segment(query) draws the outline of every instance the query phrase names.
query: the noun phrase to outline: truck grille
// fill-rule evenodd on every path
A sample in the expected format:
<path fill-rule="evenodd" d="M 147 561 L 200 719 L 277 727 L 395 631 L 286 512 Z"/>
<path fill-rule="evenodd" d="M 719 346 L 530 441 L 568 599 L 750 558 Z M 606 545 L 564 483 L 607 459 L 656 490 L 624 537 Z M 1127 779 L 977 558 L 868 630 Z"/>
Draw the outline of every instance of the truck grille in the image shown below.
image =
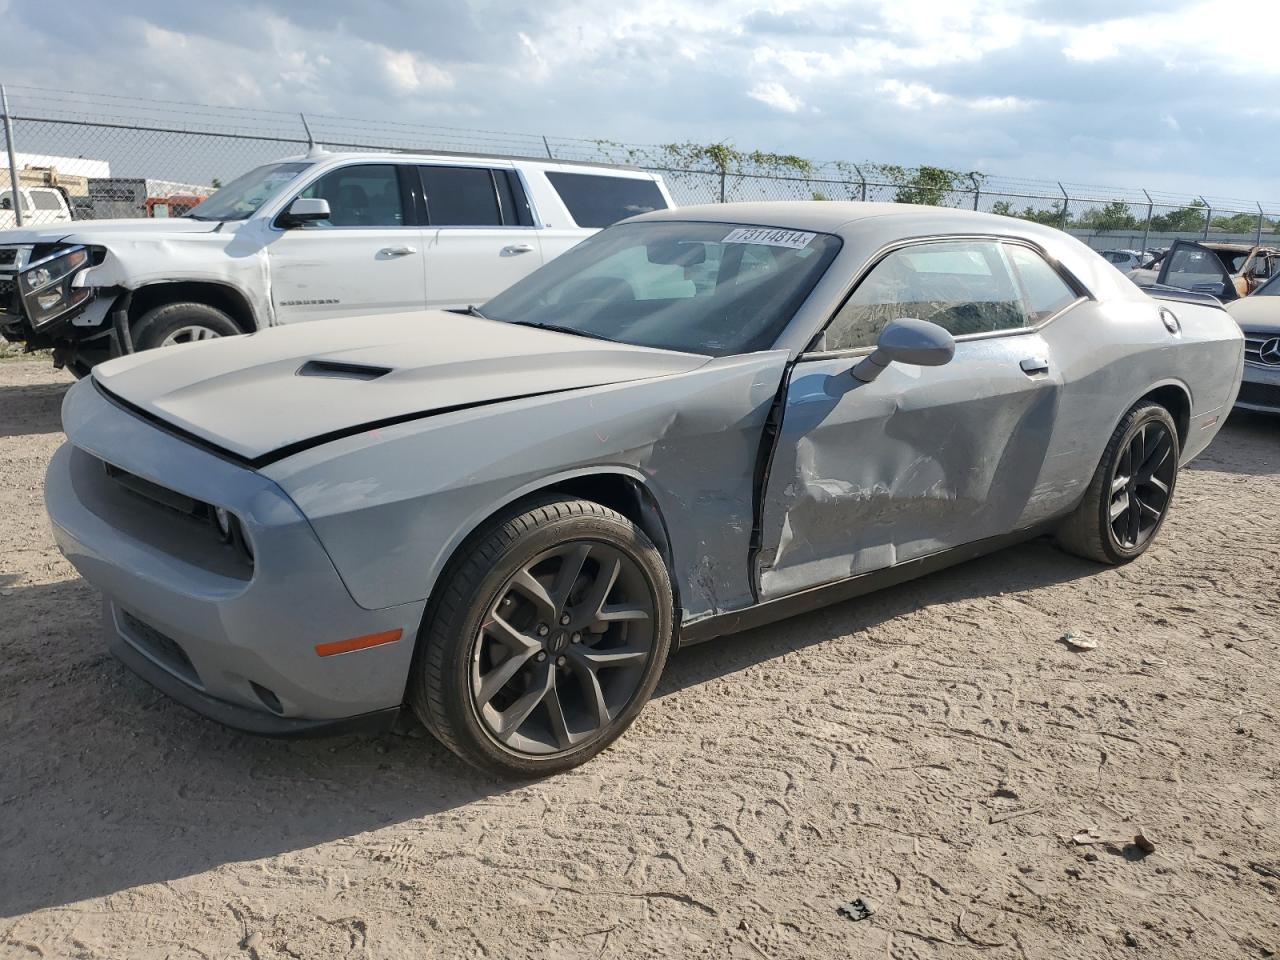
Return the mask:
<path fill-rule="evenodd" d="M 1243 382 L 1236 402 L 1270 408 L 1280 411 L 1280 385 L 1263 384 Z"/>
<path fill-rule="evenodd" d="M 5 311 L 10 307 L 16 291 L 16 282 L 12 279 L 5 277 L 0 277 L 0 311 Z"/>
<path fill-rule="evenodd" d="M 18 252 L 17 248 L 0 248 L 0 266 L 11 266 L 16 264 Z"/>

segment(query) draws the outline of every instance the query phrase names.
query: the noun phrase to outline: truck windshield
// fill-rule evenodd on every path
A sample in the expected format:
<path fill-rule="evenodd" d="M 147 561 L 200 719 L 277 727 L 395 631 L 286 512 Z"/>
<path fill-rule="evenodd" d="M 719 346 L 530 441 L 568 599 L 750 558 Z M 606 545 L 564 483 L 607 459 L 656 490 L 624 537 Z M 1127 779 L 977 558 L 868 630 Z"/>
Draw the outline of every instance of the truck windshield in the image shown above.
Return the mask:
<path fill-rule="evenodd" d="M 191 210 L 186 216 L 197 220 L 224 221 L 244 220 L 251 216 L 286 184 L 292 181 L 313 164 L 306 162 L 285 162 L 266 165 L 250 171 L 221 188 Z"/>
<path fill-rule="evenodd" d="M 840 239 L 828 234 L 766 226 L 708 222 L 649 221 L 619 224 L 601 231 L 493 298 L 476 313 L 491 319 L 651 347 L 718 356 L 769 349 L 831 263 L 840 247 Z"/>

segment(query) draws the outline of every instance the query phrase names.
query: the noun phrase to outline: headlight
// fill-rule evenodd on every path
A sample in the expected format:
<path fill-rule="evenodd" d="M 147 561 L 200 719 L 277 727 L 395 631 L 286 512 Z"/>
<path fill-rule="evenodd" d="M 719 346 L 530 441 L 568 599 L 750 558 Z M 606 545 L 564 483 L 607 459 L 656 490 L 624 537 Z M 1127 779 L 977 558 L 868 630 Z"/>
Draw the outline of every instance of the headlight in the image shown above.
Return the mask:
<path fill-rule="evenodd" d="M 89 265 L 89 252 L 82 245 L 59 251 L 32 264 L 20 276 L 20 290 L 27 317 L 32 327 L 37 329 L 54 321 L 84 304 L 94 296 L 92 288 L 75 286 L 75 277 Z"/>

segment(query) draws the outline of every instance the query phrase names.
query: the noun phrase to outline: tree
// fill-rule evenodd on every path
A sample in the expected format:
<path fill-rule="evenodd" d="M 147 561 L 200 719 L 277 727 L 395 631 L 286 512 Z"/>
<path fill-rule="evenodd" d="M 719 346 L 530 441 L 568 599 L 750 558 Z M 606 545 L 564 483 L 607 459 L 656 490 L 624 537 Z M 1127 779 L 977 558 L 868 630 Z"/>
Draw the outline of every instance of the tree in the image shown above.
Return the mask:
<path fill-rule="evenodd" d="M 1260 215 L 1244 212 L 1240 212 L 1231 215 L 1214 217 L 1211 223 L 1212 228 L 1221 232 L 1242 234 L 1246 233 L 1253 234 L 1257 229 Z M 1264 222 L 1263 226 L 1265 230 L 1268 225 Z"/>
<path fill-rule="evenodd" d="M 1063 214 L 1061 203 L 1050 209 L 1038 209 L 1028 206 L 1020 212 L 1014 209 L 1013 205 L 1007 200 L 999 200 L 992 204 L 991 212 L 998 215 L 1014 217 L 1046 225 L 1057 227 L 1062 226 Z M 1066 220 L 1070 223 L 1071 217 L 1069 212 Z"/>
<path fill-rule="evenodd" d="M 1194 232 L 1203 230 L 1205 222 L 1206 210 L 1205 204 L 1201 201 L 1195 201 L 1191 204 L 1176 210 L 1153 216 L 1151 222 L 1151 231 L 1156 232 Z"/>
<path fill-rule="evenodd" d="M 1076 222 L 1078 227 L 1099 231 L 1136 229 L 1141 223 L 1133 216 L 1127 203 L 1116 199 L 1098 208 L 1091 208 L 1077 218 Z"/>

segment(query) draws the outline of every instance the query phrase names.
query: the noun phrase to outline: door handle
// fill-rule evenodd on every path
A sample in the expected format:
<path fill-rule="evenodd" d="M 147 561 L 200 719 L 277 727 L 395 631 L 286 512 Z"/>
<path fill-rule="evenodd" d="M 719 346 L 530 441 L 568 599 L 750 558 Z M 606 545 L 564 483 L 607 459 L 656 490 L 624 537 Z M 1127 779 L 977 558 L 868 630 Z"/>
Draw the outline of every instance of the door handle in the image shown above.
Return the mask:
<path fill-rule="evenodd" d="M 410 246 L 387 247 L 379 251 L 379 254 L 389 257 L 399 257 L 411 255 L 417 252 L 415 248 Z"/>
<path fill-rule="evenodd" d="M 1020 366 L 1023 372 L 1030 376 L 1041 374 L 1047 374 L 1049 371 L 1049 363 L 1047 359 L 1043 357 L 1030 357 L 1020 361 Z"/>
<path fill-rule="evenodd" d="M 513 244 L 503 247 L 501 252 L 504 254 L 520 254 L 533 252 L 533 246 L 527 243 Z"/>

